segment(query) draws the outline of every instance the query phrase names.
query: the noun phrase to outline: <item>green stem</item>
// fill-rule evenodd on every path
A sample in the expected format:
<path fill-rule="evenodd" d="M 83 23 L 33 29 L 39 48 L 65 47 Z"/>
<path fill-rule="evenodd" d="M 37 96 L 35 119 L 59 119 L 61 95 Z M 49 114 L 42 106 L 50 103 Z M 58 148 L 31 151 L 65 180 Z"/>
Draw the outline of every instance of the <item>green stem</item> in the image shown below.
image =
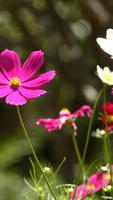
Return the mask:
<path fill-rule="evenodd" d="M 83 163 L 84 163 L 86 156 L 88 146 L 90 137 L 91 130 L 94 117 L 97 105 L 98 102 L 103 90 L 103 87 L 98 94 L 95 101 L 93 108 L 93 114 L 91 118 L 90 119 L 88 128 L 86 141 L 83 153 L 82 162 Z"/>
<path fill-rule="evenodd" d="M 66 158 L 65 156 L 57 168 L 54 174 L 56 176 L 60 170 L 66 160 Z"/>
<path fill-rule="evenodd" d="M 17 111 L 21 126 L 22 126 L 24 133 L 28 143 L 34 157 L 36 161 L 36 163 L 37 163 L 40 170 L 47 185 L 49 190 L 50 190 L 51 193 L 54 199 L 57 200 L 57 198 L 49 183 L 47 178 L 44 172 L 40 162 L 36 154 L 32 144 L 29 137 L 26 129 L 21 115 L 19 107 L 17 105 L 16 109 L 17 107 Z"/>
<path fill-rule="evenodd" d="M 104 144 L 104 149 L 105 161 L 107 160 L 107 164 L 109 161 L 109 155 L 107 141 L 105 136 L 103 140 Z"/>
<path fill-rule="evenodd" d="M 79 149 L 78 144 L 76 139 L 76 135 L 72 132 L 71 136 L 72 134 L 72 138 L 73 144 L 75 151 L 76 155 L 80 165 L 80 171 L 78 175 L 76 186 L 77 186 L 81 176 L 81 172 L 83 172 L 83 176 L 85 174 L 84 171 L 82 159 Z M 72 198 L 73 200 L 75 198 L 76 188 L 75 186 L 75 191 Z"/>
<path fill-rule="evenodd" d="M 105 83 L 104 86 L 103 97 L 104 111 L 105 124 L 106 136 L 104 137 L 104 141 L 105 151 L 107 152 L 105 152 L 107 156 L 107 164 L 108 162 L 111 163 L 111 154 L 110 141 L 109 134 L 107 130 L 108 126 L 106 118 L 106 113 L 107 115 L 106 110 L 106 92 L 107 86 Z"/>
<path fill-rule="evenodd" d="M 72 134 L 72 139 L 74 147 L 77 157 L 78 160 L 81 167 L 82 167 L 82 160 L 79 149 L 78 144 L 76 138 L 76 137 L 72 132 L 71 136 Z"/>

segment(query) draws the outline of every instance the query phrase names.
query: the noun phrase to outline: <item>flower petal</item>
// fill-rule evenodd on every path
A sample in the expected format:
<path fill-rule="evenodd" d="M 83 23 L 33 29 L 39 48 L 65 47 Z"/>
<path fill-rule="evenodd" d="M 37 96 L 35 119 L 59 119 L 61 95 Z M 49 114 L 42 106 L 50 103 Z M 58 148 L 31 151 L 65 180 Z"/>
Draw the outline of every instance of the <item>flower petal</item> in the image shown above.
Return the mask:
<path fill-rule="evenodd" d="M 6 78 L 5 77 L 1 72 L 0 75 L 0 85 L 9 85 L 9 80 Z"/>
<path fill-rule="evenodd" d="M 27 99 L 31 99 L 36 98 L 46 93 L 46 91 L 45 90 L 35 89 L 27 89 L 23 87 L 20 87 L 19 90 L 22 95 Z"/>
<path fill-rule="evenodd" d="M 99 171 L 97 172 L 91 176 L 90 175 L 89 182 L 89 183 L 93 185 L 94 187 L 94 192 L 97 192 L 107 185 L 109 184 L 111 178 L 110 175 L 111 174 L 100 172 Z"/>
<path fill-rule="evenodd" d="M 44 85 L 54 78 L 54 77 L 56 74 L 54 70 L 51 70 L 51 71 L 44 73 L 40 75 L 36 78 L 30 81 L 23 82 L 22 85 L 23 86 L 27 88 L 38 88 Z"/>
<path fill-rule="evenodd" d="M 0 87 L 0 98 L 7 96 L 12 90 L 10 86 L 6 85 L 4 86 L 5 85 L 1 86 Z"/>
<path fill-rule="evenodd" d="M 105 82 L 105 80 L 102 68 L 98 65 L 97 66 L 97 73 L 100 79 L 104 82 Z"/>
<path fill-rule="evenodd" d="M 18 90 L 13 90 L 6 98 L 6 103 L 8 104 L 15 105 L 16 106 L 25 104 L 27 101 L 19 92 Z"/>
<path fill-rule="evenodd" d="M 72 116 L 78 118 L 76 117 L 81 117 L 85 116 L 86 113 L 88 117 L 91 117 L 93 113 L 91 107 L 87 105 L 84 105 L 82 106 L 76 111 L 72 114 Z"/>
<path fill-rule="evenodd" d="M 40 68 L 42 65 L 44 61 L 44 53 L 40 50 L 41 51 L 36 51 L 32 52 L 28 58 L 23 65 L 22 68 L 21 80 L 25 81 L 26 80 L 27 80 L 33 76 Z"/>
<path fill-rule="evenodd" d="M 107 29 L 106 33 L 106 37 L 108 41 L 112 43 L 113 46 L 113 29 L 109 28 L 110 29 Z"/>
<path fill-rule="evenodd" d="M 0 68 L 5 77 L 9 79 L 13 76 L 16 76 L 20 74 L 21 66 L 20 60 L 17 54 L 15 53 L 17 52 L 15 52 L 7 49 L 3 51 L 0 55 Z"/>
<path fill-rule="evenodd" d="M 104 51 L 112 56 L 113 56 L 113 42 L 112 44 L 109 40 L 102 38 L 97 38 L 97 40 L 96 40 L 99 45 L 101 48 L 102 50 L 103 48 L 103 52 Z"/>
<path fill-rule="evenodd" d="M 42 125 L 49 131 L 47 132 L 52 132 L 58 130 L 60 130 L 64 124 L 61 122 L 60 118 L 46 118 L 48 119 L 44 118 L 39 118 L 41 119 L 37 120 L 36 125 Z"/>

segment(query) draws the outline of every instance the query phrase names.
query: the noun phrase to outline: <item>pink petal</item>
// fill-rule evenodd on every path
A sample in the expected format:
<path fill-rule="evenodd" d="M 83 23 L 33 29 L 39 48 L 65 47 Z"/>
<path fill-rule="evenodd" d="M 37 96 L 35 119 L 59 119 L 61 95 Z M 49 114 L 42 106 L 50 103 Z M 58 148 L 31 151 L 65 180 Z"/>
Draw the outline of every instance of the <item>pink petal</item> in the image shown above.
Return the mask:
<path fill-rule="evenodd" d="M 30 99 L 36 98 L 46 93 L 46 91 L 45 90 L 35 89 L 27 89 L 23 87 L 20 87 L 19 90 L 20 92 L 25 98 Z"/>
<path fill-rule="evenodd" d="M 79 199 L 83 199 L 88 196 L 91 192 L 90 187 L 89 189 L 88 184 L 82 184 L 78 186 L 77 185 L 76 194 L 74 200 L 76 199 L 77 196 L 78 198 Z"/>
<path fill-rule="evenodd" d="M 22 85 L 23 86 L 29 88 L 38 88 L 42 86 L 43 85 L 44 85 L 54 78 L 54 77 L 56 74 L 54 70 L 51 70 L 51 71 L 44 73 L 40 75 L 36 78 L 30 81 L 23 82 Z"/>
<path fill-rule="evenodd" d="M 47 132 L 52 132 L 58 130 L 60 130 L 61 129 L 63 125 L 61 121 L 60 122 L 60 118 L 46 118 L 48 119 L 44 118 L 39 118 L 41 119 L 37 120 L 36 125 L 42 125 L 49 131 Z"/>
<path fill-rule="evenodd" d="M 12 90 L 10 86 L 6 85 L 4 86 L 5 85 L 1 86 L 0 87 L 0 98 L 7 96 Z"/>
<path fill-rule="evenodd" d="M 93 113 L 91 107 L 87 105 L 84 105 L 79 108 L 81 109 L 79 109 L 72 114 L 74 118 L 75 117 L 81 117 L 85 116 L 85 112 L 88 116 L 89 117 L 91 117 Z"/>
<path fill-rule="evenodd" d="M 1 72 L 0 75 L 0 85 L 9 85 L 9 80 L 6 78 L 5 77 Z"/>
<path fill-rule="evenodd" d="M 44 61 L 44 53 L 40 50 L 41 51 L 36 51 L 32 52 L 28 58 L 23 65 L 22 68 L 21 80 L 25 81 L 26 80 L 27 80 L 33 76 L 40 68 L 42 65 Z"/>
<path fill-rule="evenodd" d="M 27 101 L 19 92 L 18 90 L 13 90 L 6 98 L 6 103 L 8 104 L 15 105 L 16 106 L 25 104 Z"/>
<path fill-rule="evenodd" d="M 110 174 L 101 172 L 97 171 L 99 172 L 97 172 L 90 177 L 89 179 L 89 183 L 93 185 L 94 189 L 94 192 L 97 192 L 107 185 L 109 184 L 111 178 L 110 178 Z M 105 178 L 108 176 L 109 178 Z"/>
<path fill-rule="evenodd" d="M 20 60 L 17 54 L 15 53 L 17 52 L 15 52 L 7 49 L 3 51 L 0 55 L 0 68 L 6 78 L 10 79 L 12 76 L 18 76 L 20 72 L 21 68 L 21 65 Z"/>

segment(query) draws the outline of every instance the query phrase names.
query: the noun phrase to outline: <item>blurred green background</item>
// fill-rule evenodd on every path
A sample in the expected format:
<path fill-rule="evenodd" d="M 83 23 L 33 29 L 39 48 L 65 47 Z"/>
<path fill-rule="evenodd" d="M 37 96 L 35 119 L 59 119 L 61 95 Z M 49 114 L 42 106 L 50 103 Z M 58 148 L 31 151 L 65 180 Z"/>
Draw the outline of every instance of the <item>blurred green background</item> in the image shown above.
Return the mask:
<path fill-rule="evenodd" d="M 112 61 L 109 55 L 105 54 L 99 47 L 96 42 L 96 37 L 105 37 L 105 33 L 107 28 L 113 27 L 113 0 L 37 0 L 0 0 L 0 52 L 6 48 L 14 50 L 20 55 L 22 62 L 25 60 L 32 51 L 42 49 L 45 53 L 45 62 L 40 72 L 44 72 L 54 68 L 58 74 L 55 79 L 44 88 L 48 90 L 47 94 L 33 101 L 29 101 L 26 105 L 21 107 L 21 111 L 26 125 L 29 130 L 34 146 L 44 166 L 52 166 L 55 170 L 65 155 L 67 159 L 60 173 L 62 183 L 73 183 L 78 162 L 73 149 L 70 135 L 66 129 L 53 133 L 49 133 L 42 127 L 37 127 L 35 124 L 36 120 L 41 117 L 56 117 L 60 109 L 64 107 L 68 108 L 73 112 L 83 104 L 88 104 L 92 106 L 96 96 L 101 87 L 101 83 L 98 79 L 95 74 L 97 64 L 103 67 L 107 65 L 112 67 Z M 21 128 L 18 119 L 15 107 L 6 104 L 2 98 L 0 101 L 0 172 L 0 200 L 27 199 L 26 195 L 28 191 L 24 182 L 24 177 L 29 177 L 29 168 L 30 166 L 28 158 L 31 154 L 26 142 Z M 101 153 L 98 153 L 98 149 L 100 150 L 101 141 L 96 139 L 91 139 L 90 142 L 86 160 L 86 163 L 90 163 L 93 159 L 102 159 Z M 89 119 L 85 118 L 78 121 L 78 140 L 81 152 L 82 153 L 85 141 L 88 123 Z M 93 126 L 94 130 L 100 123 L 98 120 L 98 111 Z"/>

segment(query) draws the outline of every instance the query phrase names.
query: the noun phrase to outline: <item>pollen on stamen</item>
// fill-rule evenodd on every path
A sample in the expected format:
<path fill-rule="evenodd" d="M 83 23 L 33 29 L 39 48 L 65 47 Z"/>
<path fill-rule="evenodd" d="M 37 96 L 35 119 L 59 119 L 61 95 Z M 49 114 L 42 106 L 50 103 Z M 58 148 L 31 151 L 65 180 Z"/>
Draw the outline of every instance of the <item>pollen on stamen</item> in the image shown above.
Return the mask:
<path fill-rule="evenodd" d="M 13 77 L 10 81 L 10 86 L 14 88 L 18 88 L 21 84 L 21 82 L 19 78 L 17 77 Z"/>
<path fill-rule="evenodd" d="M 69 109 L 65 108 L 62 108 L 60 112 L 60 113 L 67 114 L 65 113 L 70 113 Z"/>
<path fill-rule="evenodd" d="M 107 122 L 110 123 L 112 123 L 113 121 L 113 115 L 106 115 L 106 117 L 105 117 Z"/>

